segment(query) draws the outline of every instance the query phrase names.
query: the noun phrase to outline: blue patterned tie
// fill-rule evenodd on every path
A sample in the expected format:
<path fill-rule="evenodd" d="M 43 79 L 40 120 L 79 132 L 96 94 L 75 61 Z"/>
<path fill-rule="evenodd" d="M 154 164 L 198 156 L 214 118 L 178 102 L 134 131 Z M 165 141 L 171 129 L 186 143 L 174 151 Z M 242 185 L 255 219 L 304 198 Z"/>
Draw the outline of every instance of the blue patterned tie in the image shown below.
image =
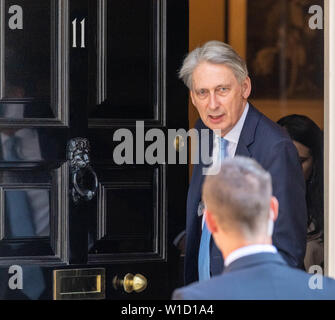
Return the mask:
<path fill-rule="evenodd" d="M 198 261 L 198 265 L 199 281 L 206 280 L 210 279 L 210 244 L 211 234 L 207 227 L 206 222 L 205 220 L 204 222 L 201 237 L 199 252 Z M 220 148 L 221 162 L 226 156 L 226 149 L 228 142 L 228 141 L 223 138 L 221 138 L 220 144 Z M 200 202 L 198 210 L 203 210 L 203 204 L 204 203 Z"/>
<path fill-rule="evenodd" d="M 227 150 L 228 141 L 226 139 L 222 138 L 220 138 L 220 150 L 221 160 L 222 162 L 227 155 L 226 152 L 227 152 L 226 148 Z"/>

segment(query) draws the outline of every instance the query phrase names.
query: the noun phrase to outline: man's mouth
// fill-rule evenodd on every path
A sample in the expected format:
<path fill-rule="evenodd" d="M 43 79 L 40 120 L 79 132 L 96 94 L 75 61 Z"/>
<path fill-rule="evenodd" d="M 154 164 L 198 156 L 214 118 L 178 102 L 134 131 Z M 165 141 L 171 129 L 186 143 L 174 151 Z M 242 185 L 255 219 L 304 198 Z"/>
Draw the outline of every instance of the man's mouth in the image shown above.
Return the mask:
<path fill-rule="evenodd" d="M 219 122 L 223 119 L 224 115 L 225 114 L 220 114 L 222 115 L 217 115 L 213 116 L 215 115 L 210 115 L 208 116 L 210 121 L 214 123 L 218 123 Z"/>

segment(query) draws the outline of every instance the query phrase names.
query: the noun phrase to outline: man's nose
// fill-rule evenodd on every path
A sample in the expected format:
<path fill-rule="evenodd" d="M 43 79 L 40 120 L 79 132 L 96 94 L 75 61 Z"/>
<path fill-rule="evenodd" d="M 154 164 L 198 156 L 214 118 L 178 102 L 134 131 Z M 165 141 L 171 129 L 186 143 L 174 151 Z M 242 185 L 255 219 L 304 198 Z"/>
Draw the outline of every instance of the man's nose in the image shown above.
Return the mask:
<path fill-rule="evenodd" d="M 219 102 L 215 93 L 216 92 L 211 92 L 209 96 L 209 103 L 208 105 L 209 109 L 214 110 L 219 107 Z"/>

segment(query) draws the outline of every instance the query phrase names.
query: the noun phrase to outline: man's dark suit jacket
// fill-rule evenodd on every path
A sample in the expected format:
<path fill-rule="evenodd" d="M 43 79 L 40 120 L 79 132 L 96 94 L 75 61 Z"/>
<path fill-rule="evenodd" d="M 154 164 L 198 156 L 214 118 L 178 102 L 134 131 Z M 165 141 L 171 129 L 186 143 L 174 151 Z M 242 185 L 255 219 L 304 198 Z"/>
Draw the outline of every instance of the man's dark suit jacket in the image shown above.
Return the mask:
<path fill-rule="evenodd" d="M 322 299 L 324 300 L 335 299 L 335 280 L 323 276 L 321 281 L 310 277 L 314 276 L 298 269 L 289 267 L 280 254 L 266 253 L 258 253 L 239 258 L 226 267 L 223 274 L 212 277 L 210 280 L 198 282 L 177 290 L 173 294 L 173 299 L 182 300 L 251 300 L 312 300 Z M 317 284 L 322 284 L 322 289 L 313 287 Z"/>
<path fill-rule="evenodd" d="M 249 109 L 240 136 L 235 155 L 250 157 L 256 160 L 264 168 L 269 171 L 272 177 L 273 193 L 279 201 L 279 214 L 274 226 L 273 243 L 290 266 L 303 268 L 303 262 L 306 246 L 307 220 L 307 212 L 305 198 L 305 183 L 297 151 L 288 134 L 280 127 L 257 110 L 249 102 Z M 198 280 L 198 254 L 201 232 L 201 219 L 197 213 L 199 203 L 201 199 L 202 186 L 205 176 L 203 172 L 204 166 L 201 162 L 201 156 L 199 156 L 200 163 L 193 166 L 193 172 L 188 193 L 187 204 L 186 239 L 185 270 L 185 285 Z M 211 261 L 210 266 L 212 276 L 223 272 L 223 258 L 212 238 L 211 243 Z M 200 119 L 196 125 L 196 130 L 208 129 Z M 209 148 L 211 153 L 213 148 L 213 140 L 211 137 Z M 199 141 L 199 150 L 201 153 L 201 145 Z M 210 136 L 214 132 L 210 130 Z"/>

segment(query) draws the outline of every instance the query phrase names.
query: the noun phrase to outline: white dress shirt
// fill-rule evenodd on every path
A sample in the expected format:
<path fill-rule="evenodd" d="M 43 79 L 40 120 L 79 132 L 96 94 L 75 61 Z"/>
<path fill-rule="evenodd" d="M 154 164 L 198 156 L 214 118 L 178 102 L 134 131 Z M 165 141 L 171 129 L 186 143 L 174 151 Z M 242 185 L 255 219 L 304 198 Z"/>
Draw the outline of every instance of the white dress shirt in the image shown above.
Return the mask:
<path fill-rule="evenodd" d="M 254 254 L 266 252 L 273 253 L 273 254 L 277 253 L 277 250 L 275 246 L 266 244 L 257 244 L 255 245 L 251 245 L 242 247 L 230 253 L 226 259 L 225 258 L 224 263 L 225 267 L 226 267 L 234 261 L 242 257 Z"/>

